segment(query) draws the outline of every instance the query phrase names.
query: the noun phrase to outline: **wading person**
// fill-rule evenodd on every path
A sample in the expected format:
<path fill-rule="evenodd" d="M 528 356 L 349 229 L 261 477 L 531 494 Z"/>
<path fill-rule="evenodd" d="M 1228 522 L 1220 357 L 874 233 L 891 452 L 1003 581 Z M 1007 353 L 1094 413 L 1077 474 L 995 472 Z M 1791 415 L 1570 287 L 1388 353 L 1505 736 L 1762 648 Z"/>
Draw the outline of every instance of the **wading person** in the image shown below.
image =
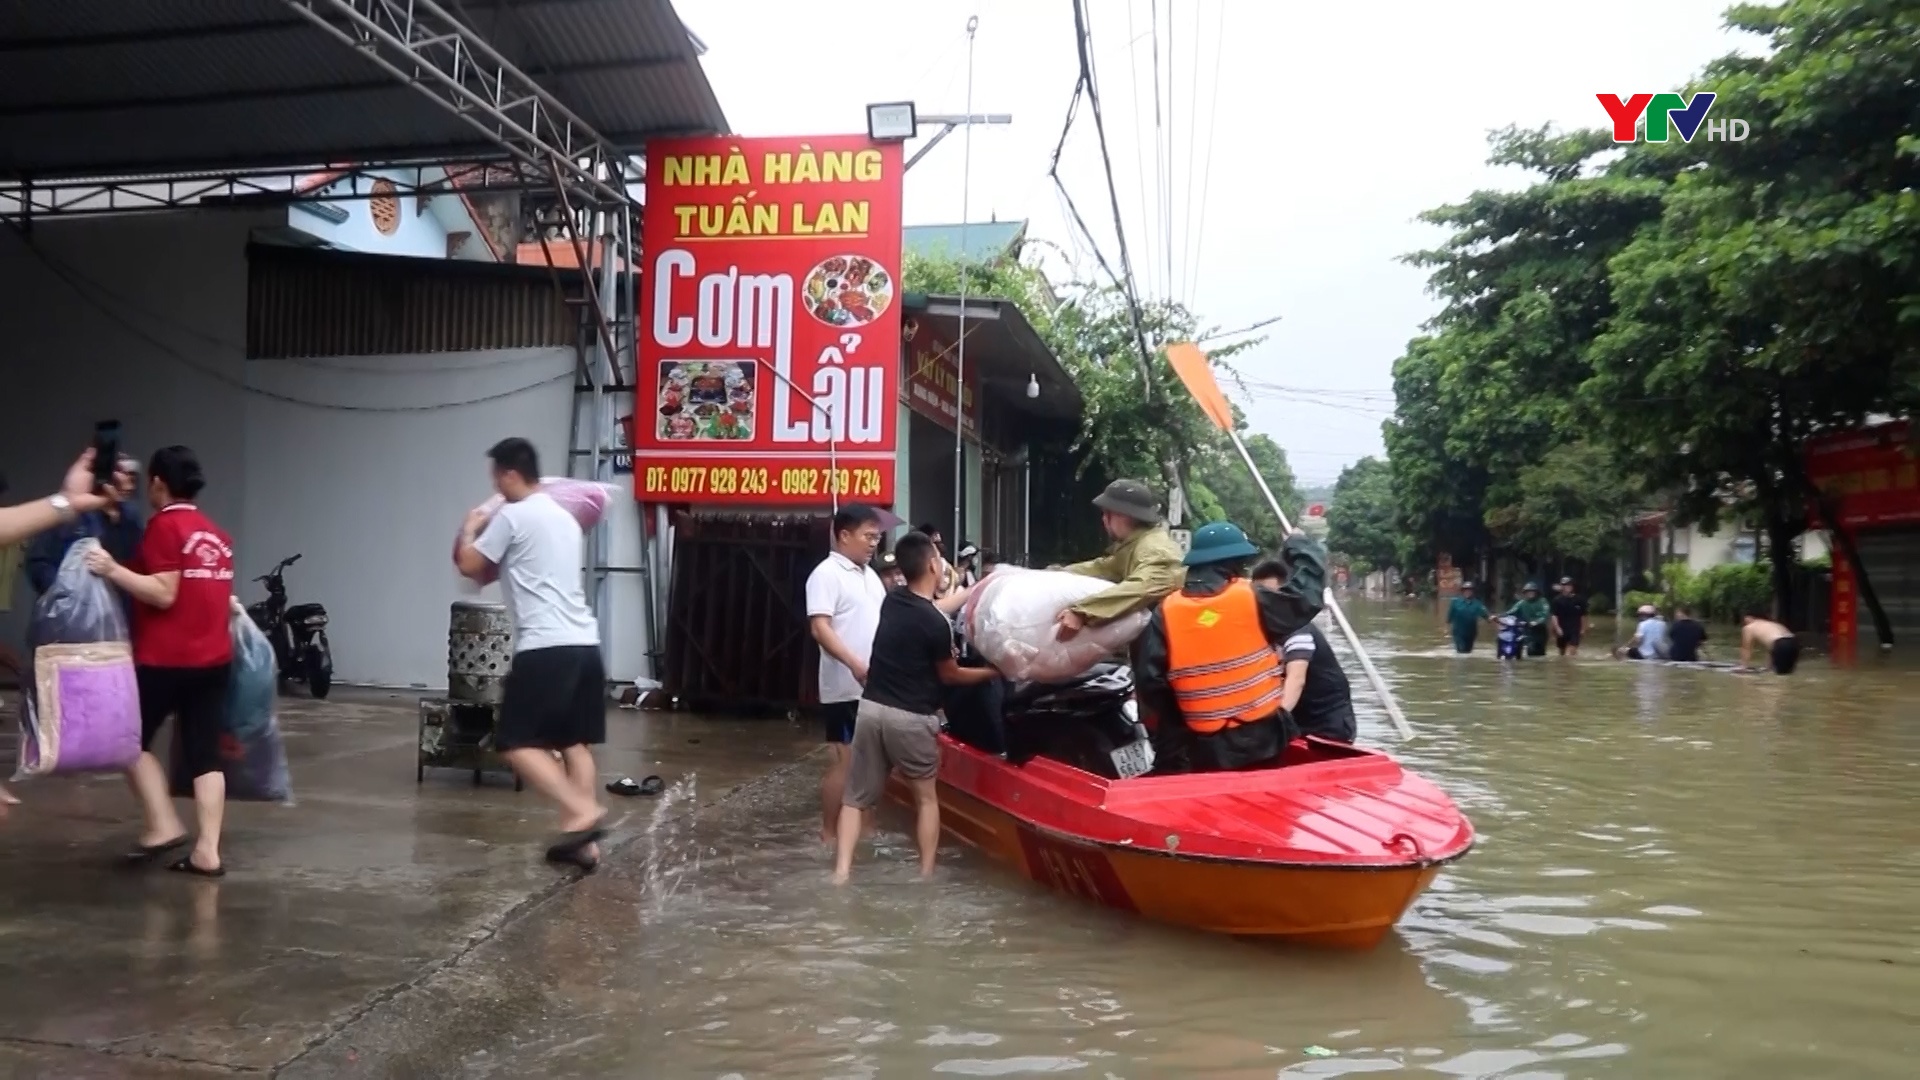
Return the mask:
<path fill-rule="evenodd" d="M 1542 597 L 1540 588 L 1536 583 L 1529 581 L 1524 585 L 1522 598 L 1511 606 L 1506 614 L 1515 619 L 1522 634 L 1522 647 L 1526 656 L 1545 656 L 1551 611 L 1548 602 Z"/>
<path fill-rule="evenodd" d="M 230 538 L 193 503 L 205 486 L 203 469 L 191 449 L 176 445 L 155 451 L 148 465 L 147 494 L 153 514 L 131 565 L 121 565 L 102 547 L 88 553 L 88 568 L 133 598 L 132 643 L 142 723 L 141 754 L 127 776 L 141 807 L 145 826 L 130 861 L 148 862 L 186 845 L 190 836 L 173 806 L 167 773 L 153 752 L 154 740 L 170 716 L 178 726 L 177 742 L 191 777 L 197 831 L 191 851 L 169 869 L 207 877 L 221 877 L 225 871 L 220 848 L 226 789 L 219 746 L 225 733 L 232 652 L 229 624 L 233 594 L 233 552 Z"/>
<path fill-rule="evenodd" d="M 1670 629 L 1669 659 L 1677 662 L 1694 663 L 1700 661 L 1708 635 L 1705 626 L 1695 619 L 1689 607 L 1683 605 L 1676 608 L 1674 621 Z"/>
<path fill-rule="evenodd" d="M 605 742 L 606 681 L 599 645 L 599 626 L 584 597 L 581 569 L 584 535 L 576 518 L 540 489 L 538 457 L 532 444 L 523 438 L 507 438 L 489 450 L 494 487 L 506 502 L 490 517 L 480 509 L 468 515 L 455 556 L 459 570 L 473 580 L 484 580 L 495 566 L 512 625 L 514 654 L 503 688 L 494 744 L 520 777 L 559 807 L 562 835 L 546 852 L 547 860 L 593 870 L 597 865 L 605 809 L 599 804 L 592 746 Z"/>
<path fill-rule="evenodd" d="M 1571 578 L 1563 577 L 1558 583 L 1556 596 L 1550 605 L 1550 626 L 1559 654 L 1577 656 L 1580 644 L 1585 632 L 1588 614 L 1586 602 L 1577 595 L 1577 590 Z"/>
<path fill-rule="evenodd" d="M 1629 660 L 1665 660 L 1669 658 L 1670 644 L 1667 624 L 1653 605 L 1640 605 L 1636 613 L 1640 620 L 1636 627 L 1635 633 L 1624 648 L 1624 657 Z"/>
<path fill-rule="evenodd" d="M 1289 638 L 1309 625 L 1324 603 L 1326 568 L 1325 548 L 1301 533 L 1289 537 L 1283 546 L 1289 573 L 1277 590 L 1256 589 L 1245 574 L 1259 553 L 1237 525 L 1215 521 L 1195 531 L 1185 560 L 1186 576 L 1181 591 L 1160 600 L 1137 644 L 1136 696 L 1153 723 L 1157 773 L 1229 771 L 1254 767 L 1276 759 L 1298 730 L 1283 708 L 1284 680 L 1280 654 Z"/>
<path fill-rule="evenodd" d="M 858 708 L 843 803 L 838 820 L 834 880 L 837 885 L 848 881 L 864 814 L 879 805 L 890 771 L 898 771 L 913 792 L 916 810 L 916 837 L 922 877 L 933 874 L 940 830 L 936 786 L 939 759 L 939 717 L 946 686 L 972 686 L 1000 678 L 993 668 L 960 668 L 956 658 L 949 615 L 934 603 L 941 570 L 935 545 L 922 534 L 910 533 L 896 544 L 895 555 L 908 585 L 889 593 L 883 602 L 864 693 Z"/>
<path fill-rule="evenodd" d="M 1451 599 L 1448 606 L 1446 617 L 1454 649 L 1457 653 L 1468 654 L 1472 652 L 1476 640 L 1479 623 L 1492 620 L 1491 613 L 1477 597 L 1473 582 L 1463 581 L 1460 586 L 1460 595 Z"/>
<path fill-rule="evenodd" d="M 1765 649 L 1772 672 L 1779 675 L 1790 675 L 1796 668 L 1800 650 L 1799 644 L 1789 627 L 1768 618 L 1764 610 L 1757 609 L 1747 612 L 1742 619 L 1742 642 L 1740 663 L 1743 668 L 1753 668 L 1753 653 Z"/>
<path fill-rule="evenodd" d="M 1092 503 L 1101 511 L 1102 526 L 1112 543 L 1106 555 L 1060 568 L 1068 572 L 1107 581 L 1113 586 L 1089 597 L 1061 612 L 1057 619 L 1058 637 L 1065 641 L 1090 625 L 1099 625 L 1150 607 L 1180 588 L 1185 576 L 1181 550 L 1161 517 L 1159 501 L 1148 486 L 1140 481 L 1124 479 L 1112 482 Z"/>
<path fill-rule="evenodd" d="M 1358 724 L 1352 705 L 1351 686 L 1328 640 L 1315 623 L 1310 622 L 1287 638 L 1281 649 L 1284 677 L 1282 711 L 1291 716 L 1300 733 L 1350 743 L 1354 740 Z M 1249 576 L 1257 587 L 1278 592 L 1290 574 L 1279 560 L 1269 560 L 1256 565 Z"/>
<path fill-rule="evenodd" d="M 819 692 L 829 757 L 821 785 L 823 842 L 832 843 L 840 813 L 857 710 L 868 676 L 868 666 L 887 586 L 872 564 L 883 535 L 880 516 L 873 508 L 862 504 L 845 504 L 832 519 L 832 550 L 807 578 L 806 599 L 810 631 L 819 648 Z"/>

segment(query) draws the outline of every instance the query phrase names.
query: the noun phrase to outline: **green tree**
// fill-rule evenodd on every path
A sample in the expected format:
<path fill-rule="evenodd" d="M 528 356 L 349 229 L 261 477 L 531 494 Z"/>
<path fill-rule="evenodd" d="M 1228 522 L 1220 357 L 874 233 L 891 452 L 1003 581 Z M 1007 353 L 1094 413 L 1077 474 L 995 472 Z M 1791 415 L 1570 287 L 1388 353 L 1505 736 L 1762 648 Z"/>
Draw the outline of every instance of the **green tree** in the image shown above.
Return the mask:
<path fill-rule="evenodd" d="M 1373 569 L 1399 564 L 1401 540 L 1396 523 L 1392 471 L 1387 462 L 1368 456 L 1343 469 L 1333 488 L 1326 513 L 1329 547 Z"/>
<path fill-rule="evenodd" d="M 1257 536 L 1279 537 L 1278 526 L 1225 436 L 1205 417 L 1174 373 L 1163 352 L 1157 352 L 1143 373 L 1132 319 L 1124 296 L 1115 288 L 1070 288 L 1061 301 L 1037 266 L 1015 259 L 973 262 L 907 255 L 903 277 L 909 291 L 957 295 L 964 275 L 969 295 L 1013 299 L 1076 383 L 1086 404 L 1076 451 L 1082 455 L 1082 469 L 1106 479 L 1133 477 L 1167 486 L 1170 468 L 1195 515 L 1207 520 L 1231 518 Z M 1184 305 L 1152 301 L 1142 310 L 1149 341 L 1157 345 L 1202 339 L 1209 332 Z M 1296 513 L 1298 498 L 1283 450 L 1265 436 L 1242 435 L 1276 496 Z M 1209 351 L 1227 384 L 1237 377 L 1227 360 L 1259 342 L 1257 338 Z M 1236 426 L 1245 433 L 1245 419 L 1236 414 Z"/>
<path fill-rule="evenodd" d="M 1640 145 L 1617 171 L 1670 176 L 1660 217 L 1610 261 L 1610 282 L 1618 310 L 1590 354 L 1595 374 L 1584 393 L 1615 445 L 1634 448 L 1636 461 L 1655 483 L 1675 491 L 1683 517 L 1711 524 L 1731 505 L 1765 522 L 1777 605 L 1790 620 L 1792 547 L 1815 497 L 1801 464 L 1805 440 L 1819 432 L 1856 426 L 1874 412 L 1909 410 L 1920 373 L 1920 141 L 1913 132 L 1920 113 L 1920 7 L 1869 0 L 1797 0 L 1772 7 L 1740 6 L 1728 13 L 1732 26 L 1771 37 L 1764 57 L 1731 57 L 1710 66 L 1700 85 L 1717 93 L 1714 113 L 1748 120 L 1753 134 L 1745 140 Z M 1891 632 L 1869 593 L 1884 642 Z"/>
<path fill-rule="evenodd" d="M 1489 527 L 1512 547 L 1527 552 L 1570 556 L 1586 561 L 1622 554 L 1631 517 L 1644 504 L 1644 491 L 1606 444 L 1584 441 L 1558 446 L 1544 455 L 1539 463 L 1523 468 L 1518 475 L 1516 501 L 1489 512 Z"/>

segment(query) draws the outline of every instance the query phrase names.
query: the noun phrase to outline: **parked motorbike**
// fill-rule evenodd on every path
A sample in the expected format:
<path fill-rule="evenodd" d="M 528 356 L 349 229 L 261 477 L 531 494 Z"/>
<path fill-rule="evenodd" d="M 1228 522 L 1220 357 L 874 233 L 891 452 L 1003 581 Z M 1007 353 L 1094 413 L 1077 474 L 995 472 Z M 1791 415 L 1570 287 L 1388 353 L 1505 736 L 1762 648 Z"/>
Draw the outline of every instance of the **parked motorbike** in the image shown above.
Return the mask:
<path fill-rule="evenodd" d="M 1041 755 L 1107 779 L 1128 779 L 1150 772 L 1155 758 L 1149 734 L 1138 718 L 1132 670 L 1123 664 L 1102 664 L 1074 679 L 1059 683 L 1036 683 L 1004 687 L 1001 694 L 988 694 L 957 709 L 955 700 L 948 703 L 949 733 L 960 740 L 1002 755 L 1016 765 Z"/>
<path fill-rule="evenodd" d="M 290 681 L 305 682 L 314 698 L 325 699 L 330 691 L 333 673 L 330 645 L 325 630 L 329 617 L 323 605 L 311 602 L 288 607 L 284 575 L 286 569 L 301 559 L 300 553 L 279 562 L 269 573 L 253 580 L 266 586 L 268 599 L 248 606 L 247 613 L 272 644 L 282 691 Z"/>

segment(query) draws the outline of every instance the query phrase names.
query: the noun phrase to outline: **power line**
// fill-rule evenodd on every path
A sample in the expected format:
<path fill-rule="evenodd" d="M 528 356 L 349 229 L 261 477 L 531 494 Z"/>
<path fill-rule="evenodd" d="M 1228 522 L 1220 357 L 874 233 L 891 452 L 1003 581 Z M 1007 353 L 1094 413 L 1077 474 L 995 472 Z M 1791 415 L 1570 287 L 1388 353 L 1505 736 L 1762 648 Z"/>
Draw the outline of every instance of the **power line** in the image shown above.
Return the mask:
<path fill-rule="evenodd" d="M 1153 60 L 1155 145 L 1154 161 L 1156 196 L 1156 218 L 1150 227 L 1154 241 L 1159 242 L 1165 224 L 1169 202 L 1165 182 L 1164 124 L 1162 114 L 1162 94 L 1160 70 L 1159 7 L 1158 0 L 1150 0 L 1151 38 Z M 1157 266 L 1149 254 L 1149 274 L 1155 273 Z M 1150 283 L 1149 292 L 1153 291 Z"/>
<path fill-rule="evenodd" d="M 1179 197 L 1175 185 L 1175 157 L 1177 153 L 1177 111 L 1174 94 L 1175 84 L 1175 63 L 1177 56 L 1174 32 L 1175 5 L 1169 0 L 1167 16 L 1168 42 L 1168 141 L 1166 159 L 1168 204 L 1165 222 L 1165 248 L 1166 282 L 1164 292 L 1169 300 L 1177 294 L 1178 284 L 1174 269 L 1174 221 Z"/>
<path fill-rule="evenodd" d="M 1134 20 L 1134 0 L 1127 0 L 1129 72 L 1135 134 L 1135 153 L 1138 190 L 1143 233 L 1151 240 L 1154 218 L 1148 214 L 1145 163 L 1147 154 L 1143 128 L 1143 112 L 1140 105 L 1137 35 Z M 1150 268 L 1153 257 L 1149 248 L 1145 254 Z"/>
<path fill-rule="evenodd" d="M 1187 295 L 1191 298 L 1197 295 L 1200 265 L 1204 257 L 1206 209 L 1210 192 L 1211 166 L 1216 137 L 1219 94 L 1224 45 L 1227 4 L 1223 2 L 1218 5 L 1219 13 L 1216 38 L 1216 58 L 1213 67 L 1213 85 L 1208 113 L 1205 164 L 1203 168 L 1197 227 L 1192 235 L 1194 253 L 1188 270 Z"/>

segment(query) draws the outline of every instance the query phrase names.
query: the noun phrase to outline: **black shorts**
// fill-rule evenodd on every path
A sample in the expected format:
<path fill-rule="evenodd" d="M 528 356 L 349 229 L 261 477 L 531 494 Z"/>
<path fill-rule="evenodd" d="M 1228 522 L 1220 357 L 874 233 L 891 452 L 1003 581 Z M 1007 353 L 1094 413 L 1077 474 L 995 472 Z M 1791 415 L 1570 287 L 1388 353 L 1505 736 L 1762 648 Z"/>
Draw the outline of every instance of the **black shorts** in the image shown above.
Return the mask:
<path fill-rule="evenodd" d="M 859 704 L 858 700 L 822 704 L 822 711 L 825 743 L 849 745 L 852 741 Z"/>
<path fill-rule="evenodd" d="M 1572 633 L 1563 633 L 1556 636 L 1556 643 L 1559 651 L 1564 654 L 1570 648 L 1577 648 L 1581 642 L 1581 635 L 1577 631 Z"/>
<path fill-rule="evenodd" d="M 213 667 L 187 668 L 140 666 L 135 669 L 142 723 L 141 749 L 152 753 L 155 739 L 169 718 L 177 718 L 180 752 L 185 756 L 185 774 L 193 778 L 222 771 L 220 747 L 226 728 L 230 663 Z"/>
<path fill-rule="evenodd" d="M 1770 658 L 1772 670 L 1778 675 L 1789 675 L 1795 670 L 1799 656 L 1800 646 L 1796 638 L 1790 636 L 1776 639 L 1770 647 Z"/>
<path fill-rule="evenodd" d="M 605 740 L 607 693 L 603 663 L 598 646 L 560 646 L 516 652 L 504 682 L 495 739 L 496 750 L 530 748 L 560 750 L 575 746 L 602 744 Z"/>
<path fill-rule="evenodd" d="M 1357 719 L 1349 701 L 1320 712 L 1305 713 L 1296 708 L 1292 717 L 1301 735 L 1314 736 L 1351 744 L 1357 735 Z"/>

